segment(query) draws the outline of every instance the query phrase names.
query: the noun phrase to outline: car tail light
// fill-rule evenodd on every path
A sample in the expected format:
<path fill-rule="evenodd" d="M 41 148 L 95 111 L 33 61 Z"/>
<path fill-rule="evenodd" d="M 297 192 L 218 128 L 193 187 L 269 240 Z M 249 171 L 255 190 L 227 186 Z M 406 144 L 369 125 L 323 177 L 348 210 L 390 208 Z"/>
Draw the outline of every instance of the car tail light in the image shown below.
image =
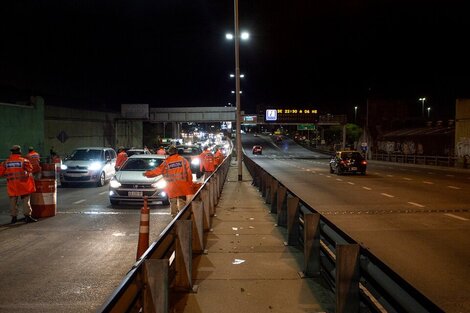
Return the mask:
<path fill-rule="evenodd" d="M 363 165 L 367 165 L 367 161 L 365 160 L 364 160 L 360 163 Z"/>

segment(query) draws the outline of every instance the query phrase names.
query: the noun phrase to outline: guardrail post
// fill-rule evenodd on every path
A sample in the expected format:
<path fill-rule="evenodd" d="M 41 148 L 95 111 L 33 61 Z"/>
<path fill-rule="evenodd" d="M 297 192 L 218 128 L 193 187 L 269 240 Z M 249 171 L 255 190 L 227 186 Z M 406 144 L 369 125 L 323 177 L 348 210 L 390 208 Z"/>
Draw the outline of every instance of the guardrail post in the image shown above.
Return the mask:
<path fill-rule="evenodd" d="M 192 281 L 192 221 L 188 220 L 177 220 L 176 223 L 176 229 L 177 237 L 176 241 L 175 258 L 175 268 L 176 272 L 175 283 L 175 288 L 178 289 L 186 290 L 195 292 L 197 288 L 194 288 Z"/>
<path fill-rule="evenodd" d="M 271 191 L 269 199 L 269 203 L 271 204 L 271 213 L 277 213 L 277 196 L 279 184 L 279 182 L 273 178 L 271 182 Z"/>
<path fill-rule="evenodd" d="M 218 194 L 217 181 L 217 175 L 214 175 L 211 182 L 212 198 L 213 210 L 213 214 L 210 216 L 215 215 L 216 211 L 217 199 Z"/>
<path fill-rule="evenodd" d="M 336 313 L 359 313 L 359 277 L 360 279 L 359 270 L 359 258 L 360 246 L 357 244 L 338 244 L 336 247 Z"/>
<path fill-rule="evenodd" d="M 210 230 L 211 224 L 210 216 L 209 203 L 209 193 L 207 189 L 205 188 L 204 188 L 200 191 L 203 208 L 203 212 L 204 230 L 206 231 Z"/>
<path fill-rule="evenodd" d="M 283 186 L 279 185 L 277 195 L 277 225 L 280 226 L 286 226 L 287 224 L 287 190 L 288 189 Z"/>
<path fill-rule="evenodd" d="M 206 190 L 207 189 L 209 197 L 208 198 L 208 202 L 209 212 L 210 216 L 213 216 L 214 214 L 213 192 L 213 182 L 209 181 L 207 181 L 205 185 Z"/>
<path fill-rule="evenodd" d="M 269 174 L 265 172 L 263 174 L 263 182 L 261 190 L 261 194 L 267 201 L 270 196 L 271 194 L 271 176 L 267 175 Z M 267 203 L 269 202 L 265 202 Z"/>
<path fill-rule="evenodd" d="M 294 246 L 299 244 L 299 239 L 299 198 L 290 196 L 288 196 L 287 199 L 287 240 L 286 245 Z"/>
<path fill-rule="evenodd" d="M 143 300 L 143 311 L 153 313 L 168 313 L 168 304 L 169 292 L 168 279 L 169 259 L 146 259 L 144 262 L 144 275 L 145 283 L 144 288 L 145 288 Z"/>
<path fill-rule="evenodd" d="M 197 200 L 193 200 L 191 203 L 192 217 L 193 228 L 192 229 L 192 244 L 193 252 L 200 253 L 204 252 L 204 216 L 203 205 L 201 201 Z"/>
<path fill-rule="evenodd" d="M 303 276 L 308 277 L 314 277 L 320 275 L 320 229 L 319 225 L 320 219 L 320 214 L 316 213 L 304 213 L 303 217 L 304 219 L 304 267 Z"/>

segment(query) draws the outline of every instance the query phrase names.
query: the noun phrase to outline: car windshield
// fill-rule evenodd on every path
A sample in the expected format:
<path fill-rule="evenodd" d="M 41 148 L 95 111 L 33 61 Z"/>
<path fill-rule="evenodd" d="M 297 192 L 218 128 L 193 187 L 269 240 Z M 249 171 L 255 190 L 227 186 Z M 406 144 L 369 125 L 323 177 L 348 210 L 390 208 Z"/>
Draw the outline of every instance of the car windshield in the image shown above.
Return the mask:
<path fill-rule="evenodd" d="M 184 156 L 191 155 L 189 156 L 194 156 L 199 155 L 202 151 L 200 148 L 196 147 L 178 147 L 178 154 Z"/>
<path fill-rule="evenodd" d="M 120 170 L 123 171 L 144 171 L 151 170 L 160 165 L 164 160 L 165 159 L 149 158 L 129 158 L 125 163 Z"/>
<path fill-rule="evenodd" d="M 98 161 L 102 161 L 104 160 L 103 156 L 103 152 L 102 150 L 90 149 L 78 149 L 80 150 L 75 150 L 72 154 L 69 159 L 71 160 L 82 161 L 88 161 L 93 160 Z"/>
<path fill-rule="evenodd" d="M 144 154 L 144 150 L 129 150 L 126 152 L 128 156 L 129 157 L 133 155 L 137 155 Z"/>

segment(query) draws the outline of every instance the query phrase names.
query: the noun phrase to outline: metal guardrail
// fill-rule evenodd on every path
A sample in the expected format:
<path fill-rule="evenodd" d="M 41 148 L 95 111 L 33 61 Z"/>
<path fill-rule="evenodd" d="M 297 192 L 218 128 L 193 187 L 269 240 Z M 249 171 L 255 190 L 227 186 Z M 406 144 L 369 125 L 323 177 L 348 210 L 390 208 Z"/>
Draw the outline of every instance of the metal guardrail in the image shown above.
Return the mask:
<path fill-rule="evenodd" d="M 302 246 L 304 253 L 304 267 L 302 272 L 305 277 L 314 277 L 323 276 L 335 291 L 336 299 L 336 312 L 359 312 L 362 307 L 373 312 L 411 312 L 415 313 L 426 312 L 445 312 L 412 286 L 365 248 L 359 244 L 331 222 L 302 200 L 252 160 L 245 155 L 244 161 L 253 179 L 253 183 L 258 189 L 271 207 L 271 213 L 277 214 L 277 225 L 287 227 L 287 245 Z"/>
<path fill-rule="evenodd" d="M 97 312 L 158 312 L 164 313 L 168 312 L 170 289 L 174 290 L 191 292 L 197 288 L 192 281 L 192 264 L 193 256 L 204 253 L 205 239 L 204 233 L 210 230 L 211 218 L 214 214 L 230 166 L 231 156 L 229 155 L 212 175 L 208 177 L 192 199 L 178 214 L 162 232 L 159 237 L 145 252 L 126 275 L 117 288 Z"/>
<path fill-rule="evenodd" d="M 393 162 L 400 163 L 404 163 L 425 165 L 444 166 L 453 167 L 457 165 L 458 161 L 458 157 L 446 156 L 433 156 L 417 155 L 405 154 L 383 153 L 372 153 L 372 158 L 373 160 Z"/>

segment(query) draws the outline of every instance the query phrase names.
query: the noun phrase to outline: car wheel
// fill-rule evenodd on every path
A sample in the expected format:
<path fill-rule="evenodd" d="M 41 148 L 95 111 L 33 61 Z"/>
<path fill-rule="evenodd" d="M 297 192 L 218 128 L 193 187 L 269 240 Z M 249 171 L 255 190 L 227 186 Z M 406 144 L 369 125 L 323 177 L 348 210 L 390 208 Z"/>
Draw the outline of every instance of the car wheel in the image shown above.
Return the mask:
<path fill-rule="evenodd" d="M 69 186 L 69 184 L 65 182 L 61 182 L 60 185 L 62 188 L 65 188 Z"/>
<path fill-rule="evenodd" d="M 330 164 L 330 172 L 331 174 L 335 172 L 334 171 L 332 167 L 331 166 Z"/>
<path fill-rule="evenodd" d="M 362 175 L 366 175 L 366 171 L 362 171 L 361 174 Z"/>
<path fill-rule="evenodd" d="M 339 167 L 337 167 L 336 170 L 336 174 L 338 175 L 342 175 L 343 174 L 343 170 Z"/>
<path fill-rule="evenodd" d="M 104 186 L 106 181 L 105 173 L 103 172 L 101 172 L 100 177 L 97 183 L 97 186 L 100 187 Z"/>
<path fill-rule="evenodd" d="M 203 173 L 199 171 L 200 172 L 196 172 L 196 178 L 198 179 L 203 176 Z"/>
<path fill-rule="evenodd" d="M 163 203 L 161 204 L 166 205 L 170 205 L 170 202 L 168 198 L 167 198 L 161 202 Z"/>
<path fill-rule="evenodd" d="M 111 206 L 112 205 L 118 205 L 119 203 L 119 201 L 118 200 L 114 200 L 110 199 Z"/>

